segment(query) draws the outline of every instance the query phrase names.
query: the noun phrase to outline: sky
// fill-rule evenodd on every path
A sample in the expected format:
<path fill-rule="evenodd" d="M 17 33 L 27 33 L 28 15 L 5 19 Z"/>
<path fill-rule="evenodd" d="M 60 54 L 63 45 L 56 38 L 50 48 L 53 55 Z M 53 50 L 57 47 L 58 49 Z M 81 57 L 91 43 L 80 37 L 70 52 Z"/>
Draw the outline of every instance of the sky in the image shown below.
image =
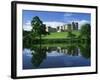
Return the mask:
<path fill-rule="evenodd" d="M 39 17 L 42 22 L 43 20 L 43 24 L 46 24 L 47 26 L 51 26 L 56 28 L 57 26 L 61 26 L 68 23 L 69 23 L 73 22 L 71 21 L 78 22 L 80 26 L 85 23 L 91 23 L 91 14 L 87 13 L 82 13 L 68 12 L 53 12 L 49 11 L 51 12 L 47 11 L 49 12 L 45 11 L 41 11 L 27 10 L 23 10 L 22 15 L 23 29 L 25 30 L 29 30 L 27 31 L 31 30 L 32 26 L 31 28 L 31 22 L 33 17 L 38 16 Z"/>

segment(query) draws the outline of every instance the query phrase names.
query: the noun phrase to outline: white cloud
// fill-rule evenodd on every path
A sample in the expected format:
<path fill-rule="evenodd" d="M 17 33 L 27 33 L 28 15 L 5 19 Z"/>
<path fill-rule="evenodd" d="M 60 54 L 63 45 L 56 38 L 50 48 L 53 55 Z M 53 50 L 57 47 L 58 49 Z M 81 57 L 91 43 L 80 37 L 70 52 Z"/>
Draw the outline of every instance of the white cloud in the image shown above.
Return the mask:
<path fill-rule="evenodd" d="M 66 13 L 65 12 L 64 17 L 69 17 L 73 15 L 72 13 Z"/>
<path fill-rule="evenodd" d="M 79 23 L 82 25 L 86 23 L 91 23 L 89 21 L 85 20 L 81 20 Z"/>
<path fill-rule="evenodd" d="M 50 26 L 54 28 L 58 27 L 56 26 L 61 26 L 65 24 L 64 22 L 60 22 L 52 21 L 50 22 L 45 22 L 43 23 L 47 25 L 45 26 Z"/>
<path fill-rule="evenodd" d="M 23 29 L 27 31 L 30 31 L 32 29 L 31 24 L 32 23 L 28 20 L 29 21 L 25 21 L 27 22 L 23 25 Z"/>
<path fill-rule="evenodd" d="M 29 31 L 33 28 L 29 25 L 23 25 L 23 29 L 27 31 Z"/>

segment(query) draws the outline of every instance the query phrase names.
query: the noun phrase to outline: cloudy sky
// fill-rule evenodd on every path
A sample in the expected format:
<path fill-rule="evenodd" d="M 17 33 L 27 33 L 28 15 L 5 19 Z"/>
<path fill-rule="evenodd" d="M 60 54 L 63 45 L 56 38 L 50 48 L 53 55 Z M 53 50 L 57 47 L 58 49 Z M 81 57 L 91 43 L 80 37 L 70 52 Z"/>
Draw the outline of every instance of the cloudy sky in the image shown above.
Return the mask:
<path fill-rule="evenodd" d="M 23 20 L 23 29 L 25 30 L 29 30 L 27 31 L 31 30 L 31 21 L 33 17 L 38 16 L 43 22 L 45 24 L 48 26 L 56 27 L 59 26 L 69 23 L 72 23 L 70 22 L 74 21 L 79 23 L 79 26 L 85 23 L 90 23 L 91 21 L 91 14 L 87 13 L 78 13 L 72 12 L 74 13 L 70 12 L 54 12 L 40 11 L 27 10 L 23 10 L 23 14 L 22 12 L 23 18 L 22 16 Z"/>

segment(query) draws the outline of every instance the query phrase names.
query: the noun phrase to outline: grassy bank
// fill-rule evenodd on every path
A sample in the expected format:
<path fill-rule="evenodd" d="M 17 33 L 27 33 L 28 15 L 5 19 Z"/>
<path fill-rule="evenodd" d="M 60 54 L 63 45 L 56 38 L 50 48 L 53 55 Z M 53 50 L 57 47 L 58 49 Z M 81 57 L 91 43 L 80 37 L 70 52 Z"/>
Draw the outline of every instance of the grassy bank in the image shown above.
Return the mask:
<path fill-rule="evenodd" d="M 69 43 L 80 42 L 80 40 L 76 38 L 72 39 L 62 38 L 56 39 L 58 38 L 54 39 L 42 39 L 41 42 L 42 44 L 49 43 Z"/>

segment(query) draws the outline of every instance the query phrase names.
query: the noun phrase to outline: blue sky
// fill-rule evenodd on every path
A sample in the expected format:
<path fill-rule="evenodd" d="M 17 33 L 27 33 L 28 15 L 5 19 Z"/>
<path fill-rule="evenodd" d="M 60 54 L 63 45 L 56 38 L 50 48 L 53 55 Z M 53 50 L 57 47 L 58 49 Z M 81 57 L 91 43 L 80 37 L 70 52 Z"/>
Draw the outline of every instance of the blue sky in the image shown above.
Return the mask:
<path fill-rule="evenodd" d="M 54 12 L 40 11 L 27 10 L 23 10 L 23 14 L 22 12 L 23 18 L 22 16 L 23 22 L 23 28 L 27 30 L 28 28 L 30 31 L 31 27 L 30 24 L 31 26 L 31 21 L 33 17 L 38 16 L 43 22 L 45 24 L 48 26 L 50 26 L 57 27 L 55 26 L 66 24 L 71 22 L 74 21 L 81 23 L 87 23 L 85 22 L 90 23 L 91 21 L 91 14 L 87 13 L 82 13 L 68 12 Z"/>

